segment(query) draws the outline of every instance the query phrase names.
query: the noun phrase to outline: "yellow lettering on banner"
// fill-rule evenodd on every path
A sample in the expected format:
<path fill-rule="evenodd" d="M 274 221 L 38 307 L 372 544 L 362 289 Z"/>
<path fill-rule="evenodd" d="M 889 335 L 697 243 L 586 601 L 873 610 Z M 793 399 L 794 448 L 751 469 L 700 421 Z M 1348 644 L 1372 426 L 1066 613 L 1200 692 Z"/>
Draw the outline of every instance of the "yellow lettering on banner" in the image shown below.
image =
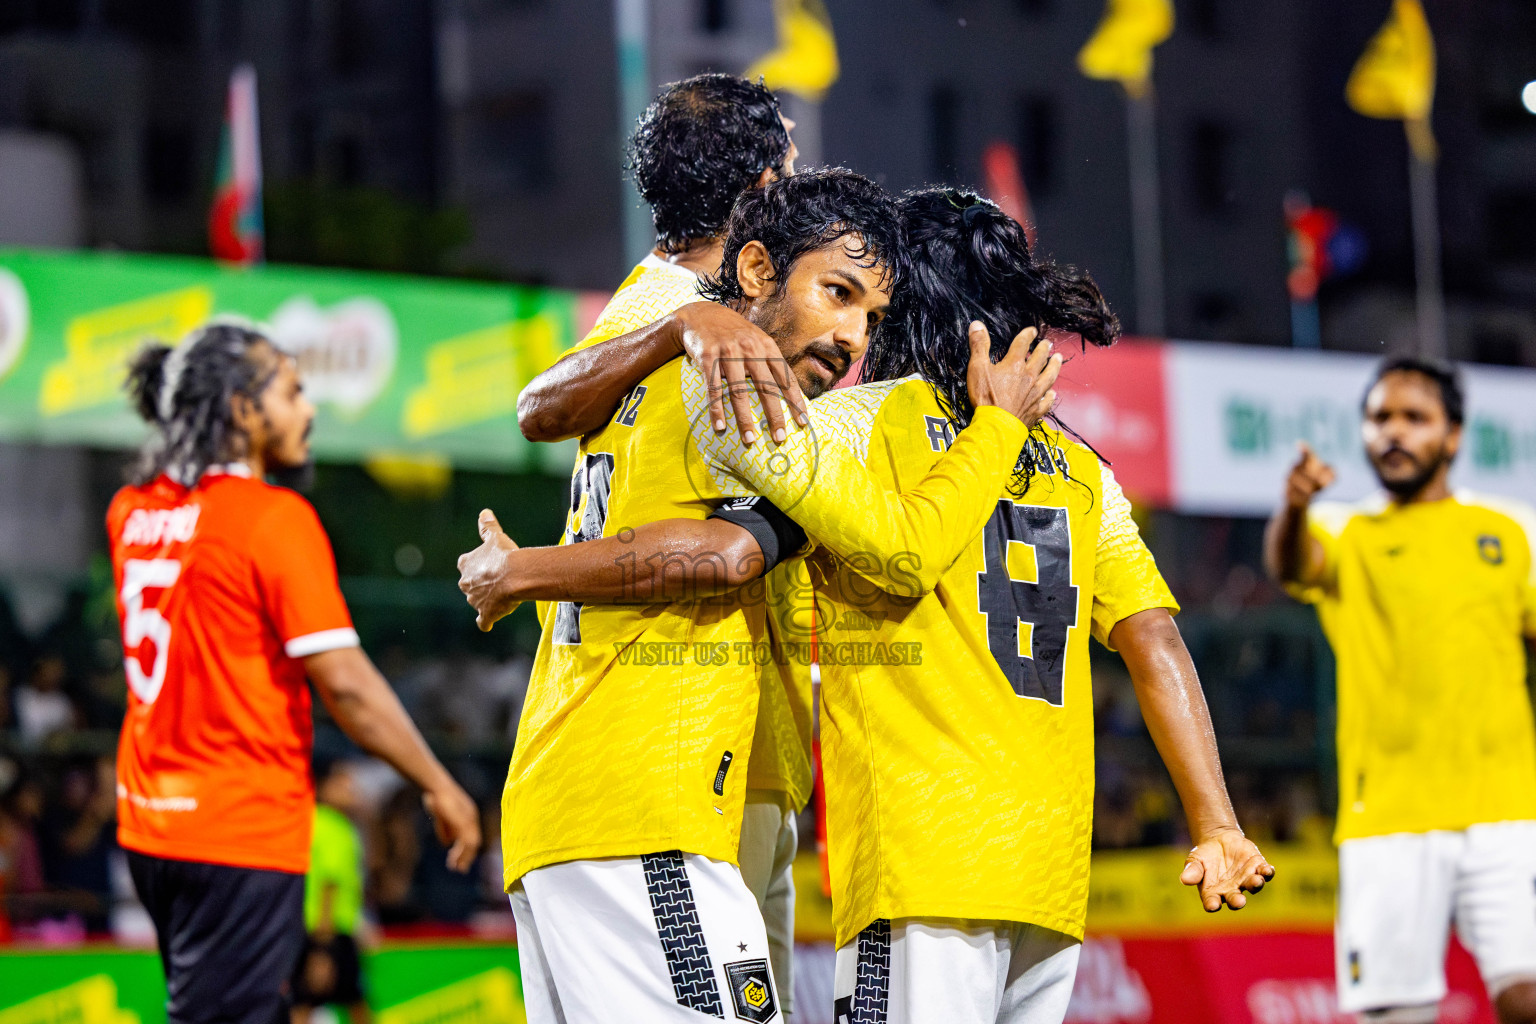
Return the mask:
<path fill-rule="evenodd" d="M 526 1024 L 524 1007 L 518 994 L 515 977 L 509 968 L 496 967 L 482 973 L 413 998 L 407 1001 L 380 1011 L 376 1018 L 378 1024 Z"/>
<path fill-rule="evenodd" d="M 0 1024 L 139 1024 L 141 1018 L 133 1011 L 119 1007 L 117 987 L 110 975 L 100 974 L 89 977 L 60 989 L 39 995 L 17 1005 L 0 1010 Z"/>
<path fill-rule="evenodd" d="M 559 325 L 555 317 L 545 312 L 528 319 L 500 324 L 436 343 L 428 350 L 425 361 L 426 381 L 407 397 L 402 418 L 402 432 L 409 438 L 428 436 L 489 420 L 515 415 L 517 394 L 529 377 L 529 353 L 545 353 L 554 351 Z"/>
<path fill-rule="evenodd" d="M 1265 843 L 1261 847 L 1277 869 L 1277 883 L 1252 896 L 1241 913 L 1206 914 L 1193 890 L 1178 881 L 1187 850 L 1164 848 L 1093 853 L 1087 922 L 1090 934 L 1182 934 L 1217 931 L 1268 931 L 1330 927 L 1334 918 L 1337 883 L 1337 855 L 1331 846 Z"/>
<path fill-rule="evenodd" d="M 158 338 L 174 344 L 197 325 L 208 319 L 213 307 L 213 294 L 207 287 L 198 286 L 135 300 L 78 316 L 69 322 L 65 331 L 65 359 L 46 368 L 39 397 L 39 410 L 46 416 L 53 416 L 118 400 L 127 361 L 147 338 Z"/>

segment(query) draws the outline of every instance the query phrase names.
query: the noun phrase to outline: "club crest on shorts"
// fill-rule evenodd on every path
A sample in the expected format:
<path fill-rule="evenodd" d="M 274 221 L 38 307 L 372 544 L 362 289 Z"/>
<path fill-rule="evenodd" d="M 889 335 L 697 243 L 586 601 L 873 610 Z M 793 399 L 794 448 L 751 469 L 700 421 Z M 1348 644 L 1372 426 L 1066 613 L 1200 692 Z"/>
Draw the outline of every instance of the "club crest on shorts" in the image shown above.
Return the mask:
<path fill-rule="evenodd" d="M 1504 560 L 1501 541 L 1498 536 L 1485 534 L 1478 537 L 1478 552 L 1484 561 L 1492 565 L 1500 565 Z"/>
<path fill-rule="evenodd" d="M 767 960 L 759 959 L 725 964 L 735 1012 L 739 1019 L 759 1024 L 772 1020 L 778 1013 Z"/>

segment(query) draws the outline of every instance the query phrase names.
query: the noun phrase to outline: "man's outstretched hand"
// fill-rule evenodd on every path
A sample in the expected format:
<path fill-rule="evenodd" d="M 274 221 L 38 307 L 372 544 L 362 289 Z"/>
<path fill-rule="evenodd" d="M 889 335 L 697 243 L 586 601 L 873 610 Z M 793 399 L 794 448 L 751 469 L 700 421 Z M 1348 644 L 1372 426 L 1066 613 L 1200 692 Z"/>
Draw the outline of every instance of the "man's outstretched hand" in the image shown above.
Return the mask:
<path fill-rule="evenodd" d="M 491 509 L 485 509 L 479 514 L 478 527 L 482 542 L 480 546 L 460 557 L 457 564 L 461 575 L 459 587 L 477 614 L 476 624 L 481 631 L 489 631 L 496 621 L 511 613 L 520 602 L 509 596 L 508 577 L 510 573 L 511 553 L 519 549 L 517 544 L 504 533 Z"/>
<path fill-rule="evenodd" d="M 1224 904 L 1234 910 L 1240 910 L 1247 904 L 1247 893 L 1257 893 L 1276 873 L 1255 845 L 1238 828 L 1219 829 L 1202 839 L 1189 853 L 1180 880 L 1184 885 L 1197 886 L 1202 905 L 1207 912 L 1216 913 Z"/>

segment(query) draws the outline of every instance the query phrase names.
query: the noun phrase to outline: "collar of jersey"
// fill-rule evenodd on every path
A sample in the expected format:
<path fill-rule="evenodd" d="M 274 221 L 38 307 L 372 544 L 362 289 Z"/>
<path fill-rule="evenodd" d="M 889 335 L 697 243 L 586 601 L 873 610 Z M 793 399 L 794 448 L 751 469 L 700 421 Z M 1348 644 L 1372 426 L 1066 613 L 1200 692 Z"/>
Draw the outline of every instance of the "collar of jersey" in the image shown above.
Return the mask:
<path fill-rule="evenodd" d="M 696 280 L 698 275 L 689 269 L 667 261 L 657 256 L 653 251 L 645 256 L 640 265 L 645 268 L 665 271 L 686 276 L 692 280 Z"/>
<path fill-rule="evenodd" d="M 226 475 L 251 478 L 253 475 L 248 464 L 241 462 L 234 462 L 225 464 L 213 465 L 206 468 L 203 473 L 203 477 Z"/>

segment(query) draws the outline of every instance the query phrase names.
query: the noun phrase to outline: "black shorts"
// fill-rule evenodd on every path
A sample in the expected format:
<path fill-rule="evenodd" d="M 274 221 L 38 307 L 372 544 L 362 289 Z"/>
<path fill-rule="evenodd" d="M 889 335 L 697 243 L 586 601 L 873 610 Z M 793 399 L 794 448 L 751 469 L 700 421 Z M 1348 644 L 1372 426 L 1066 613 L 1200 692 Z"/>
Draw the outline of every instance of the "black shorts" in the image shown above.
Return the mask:
<path fill-rule="evenodd" d="M 306 940 L 294 972 L 292 985 L 293 1003 L 298 1006 L 313 1007 L 328 1004 L 351 1006 L 364 1002 L 358 945 L 352 935 L 336 934 L 325 940 L 311 934 Z"/>
<path fill-rule="evenodd" d="M 289 1004 L 288 983 L 304 940 L 304 875 L 294 873 L 169 859 L 127 851 L 128 864 L 140 899 L 155 924 L 167 988 L 168 1024 L 287 1024 Z"/>

